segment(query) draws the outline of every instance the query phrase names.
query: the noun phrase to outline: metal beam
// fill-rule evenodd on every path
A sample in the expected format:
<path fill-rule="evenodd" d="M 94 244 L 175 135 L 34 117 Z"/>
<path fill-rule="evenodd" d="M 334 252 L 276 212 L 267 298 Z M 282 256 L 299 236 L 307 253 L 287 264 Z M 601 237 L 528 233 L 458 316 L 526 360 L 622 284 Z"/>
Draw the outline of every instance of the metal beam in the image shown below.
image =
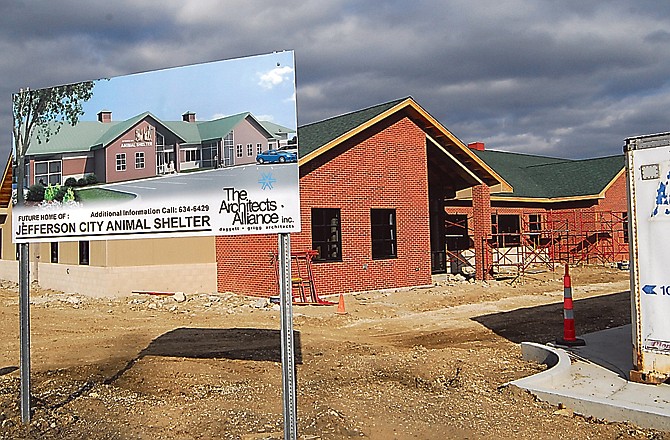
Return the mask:
<path fill-rule="evenodd" d="M 21 416 L 23 424 L 28 424 L 31 418 L 30 395 L 30 307 L 29 290 L 30 286 L 29 265 L 29 245 L 23 242 L 19 247 L 19 295 L 20 343 L 20 388 Z"/>
<path fill-rule="evenodd" d="M 281 316 L 281 346 L 282 368 L 283 400 L 284 424 L 284 440 L 297 440 L 297 412 L 295 378 L 294 347 L 292 316 L 292 296 L 290 238 L 289 233 L 278 234 L 279 250 L 279 285 Z"/>

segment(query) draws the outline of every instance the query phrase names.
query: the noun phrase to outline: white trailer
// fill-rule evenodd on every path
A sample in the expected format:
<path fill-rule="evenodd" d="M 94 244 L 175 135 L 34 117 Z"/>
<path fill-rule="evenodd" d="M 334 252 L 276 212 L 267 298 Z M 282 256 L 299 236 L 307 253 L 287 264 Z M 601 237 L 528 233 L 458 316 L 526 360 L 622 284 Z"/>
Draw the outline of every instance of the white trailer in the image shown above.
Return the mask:
<path fill-rule="evenodd" d="M 632 137 L 625 140 L 625 147 L 628 189 L 630 266 L 631 274 L 631 299 L 633 358 L 634 369 L 630 373 L 631 380 L 646 383 L 662 383 L 670 377 L 670 132 Z"/>

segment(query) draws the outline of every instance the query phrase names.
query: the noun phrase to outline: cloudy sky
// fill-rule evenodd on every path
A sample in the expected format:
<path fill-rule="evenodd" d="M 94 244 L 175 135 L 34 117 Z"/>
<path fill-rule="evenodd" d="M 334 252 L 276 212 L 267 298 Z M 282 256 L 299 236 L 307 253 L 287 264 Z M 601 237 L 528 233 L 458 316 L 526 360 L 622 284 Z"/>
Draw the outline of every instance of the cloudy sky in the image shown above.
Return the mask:
<path fill-rule="evenodd" d="M 2 0 L 0 23 L 0 131 L 6 133 L 4 143 L 11 143 L 11 94 L 26 86 L 34 88 L 187 64 L 290 49 L 295 51 L 299 125 L 410 95 L 464 142 L 483 141 L 491 149 L 576 158 L 619 154 L 625 137 L 670 130 L 670 2 L 652 0 L 471 0 L 409 1 L 285 0 L 281 2 L 250 0 L 129 0 L 99 1 Z"/>

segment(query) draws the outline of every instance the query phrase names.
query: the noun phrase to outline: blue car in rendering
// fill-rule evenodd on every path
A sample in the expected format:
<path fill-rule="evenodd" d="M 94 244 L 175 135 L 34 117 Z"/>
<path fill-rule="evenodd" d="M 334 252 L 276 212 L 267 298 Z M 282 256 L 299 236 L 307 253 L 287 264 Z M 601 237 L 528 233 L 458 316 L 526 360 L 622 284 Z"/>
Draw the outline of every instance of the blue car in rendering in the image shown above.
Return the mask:
<path fill-rule="evenodd" d="M 282 163 L 297 162 L 297 155 L 295 152 L 276 150 L 268 150 L 261 153 L 256 156 L 256 160 L 259 164 L 270 163 Z"/>

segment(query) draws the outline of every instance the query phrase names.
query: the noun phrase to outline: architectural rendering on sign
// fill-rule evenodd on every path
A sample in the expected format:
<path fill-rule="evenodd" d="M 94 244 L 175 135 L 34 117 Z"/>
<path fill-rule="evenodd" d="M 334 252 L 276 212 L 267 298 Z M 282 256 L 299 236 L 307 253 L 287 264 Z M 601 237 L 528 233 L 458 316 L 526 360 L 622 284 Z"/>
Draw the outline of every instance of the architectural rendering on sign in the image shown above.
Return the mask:
<path fill-rule="evenodd" d="M 225 235 L 292 232 L 299 230 L 299 208 L 294 70 L 292 51 L 223 61 L 35 90 L 25 89 L 14 95 L 14 146 L 18 187 L 13 225 L 15 242 L 69 240 L 80 238 L 99 240 L 116 238 L 165 237 L 184 235 Z"/>
<path fill-rule="evenodd" d="M 268 150 L 275 151 L 295 141 L 295 130 L 258 120 L 253 114 L 246 112 L 209 121 L 198 121 L 194 112 L 184 112 L 179 120 L 162 120 L 150 112 L 145 112 L 123 121 L 115 121 L 111 111 L 103 110 L 97 114 L 97 121 L 80 121 L 74 126 L 66 124 L 47 142 L 39 143 L 35 134 L 26 155 L 27 172 L 26 177 L 27 184 L 64 184 L 68 178 L 79 179 L 94 175 L 97 182 L 118 182 L 181 172 L 251 164 L 255 163 L 257 155 Z"/>

